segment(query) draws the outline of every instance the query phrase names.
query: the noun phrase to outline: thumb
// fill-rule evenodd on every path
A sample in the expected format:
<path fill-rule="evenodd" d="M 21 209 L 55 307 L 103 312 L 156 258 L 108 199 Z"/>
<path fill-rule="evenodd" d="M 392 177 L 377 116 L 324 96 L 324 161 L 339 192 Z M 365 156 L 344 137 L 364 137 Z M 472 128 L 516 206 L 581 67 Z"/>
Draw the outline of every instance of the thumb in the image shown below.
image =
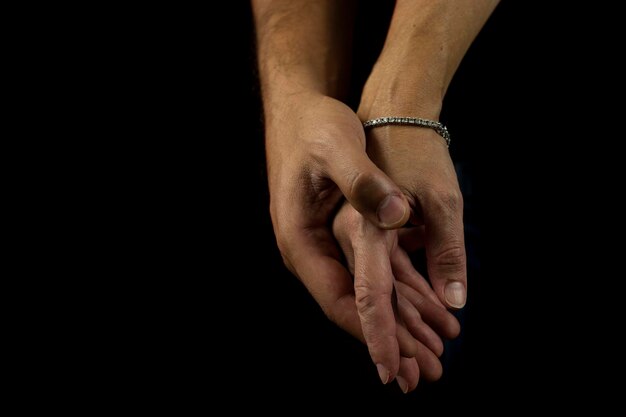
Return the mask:
<path fill-rule="evenodd" d="M 393 229 L 401 227 L 408 221 L 410 213 L 409 203 L 399 187 L 370 160 L 364 149 L 357 148 L 355 149 L 348 149 L 340 153 L 335 153 L 329 165 L 328 174 L 331 180 L 335 182 L 351 205 L 372 223 L 383 229 Z"/>

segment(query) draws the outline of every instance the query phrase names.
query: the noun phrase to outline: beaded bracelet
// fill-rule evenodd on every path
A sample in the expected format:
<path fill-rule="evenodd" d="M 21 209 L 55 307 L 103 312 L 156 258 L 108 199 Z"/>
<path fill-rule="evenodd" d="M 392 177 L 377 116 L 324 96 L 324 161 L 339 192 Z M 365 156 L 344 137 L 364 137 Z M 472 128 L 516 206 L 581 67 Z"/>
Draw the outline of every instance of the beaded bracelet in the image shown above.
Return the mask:
<path fill-rule="evenodd" d="M 449 147 L 451 141 L 449 132 L 443 124 L 439 122 L 421 118 L 401 117 L 380 117 L 382 118 L 371 119 L 363 123 L 364 128 L 370 128 L 388 125 L 407 125 L 430 128 L 434 130 L 446 141 L 446 145 Z"/>

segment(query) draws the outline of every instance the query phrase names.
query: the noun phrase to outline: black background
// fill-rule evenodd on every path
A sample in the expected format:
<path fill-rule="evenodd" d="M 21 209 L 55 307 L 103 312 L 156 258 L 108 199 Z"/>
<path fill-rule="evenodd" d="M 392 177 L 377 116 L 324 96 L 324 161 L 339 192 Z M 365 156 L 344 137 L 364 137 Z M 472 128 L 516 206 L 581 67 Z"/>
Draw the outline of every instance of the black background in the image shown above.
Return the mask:
<path fill-rule="evenodd" d="M 624 347 L 615 337 L 624 332 L 618 286 L 623 274 L 618 268 L 621 246 L 607 243 L 606 236 L 621 233 L 619 155 L 610 149 L 617 131 L 599 123 L 620 123 L 601 93 L 619 94 L 614 41 L 618 26 L 609 24 L 610 11 L 571 6 L 548 10 L 543 2 L 504 2 L 498 7 L 465 58 L 448 92 L 442 117 L 453 134 L 452 155 L 472 176 L 472 216 L 480 231 L 474 242 L 481 264 L 470 278 L 469 302 L 463 328 L 464 343 L 441 382 L 421 384 L 416 392 L 405 397 L 395 384 L 382 388 L 365 348 L 329 322 L 300 283 L 283 268 L 270 225 L 259 92 L 257 85 L 251 16 L 248 2 L 227 2 L 210 6 L 210 11 L 161 9 L 136 15 L 143 22 L 126 42 L 121 70 L 129 87 L 119 108 L 136 113 L 140 147 L 122 150 L 136 171 L 126 180 L 123 210 L 129 226 L 120 245 L 132 249 L 137 261 L 130 272 L 142 278 L 140 288 L 129 285 L 123 292 L 138 311 L 127 319 L 116 349 L 124 365 L 118 383 L 127 395 L 158 406 L 211 408 L 217 400 L 235 409 L 251 406 L 259 410 L 358 409 L 408 410 L 418 415 L 454 415 L 467 410 L 492 415 L 510 415 L 513 410 L 614 409 L 622 384 L 605 378 L 619 376 Z M 360 1 L 355 53 L 354 91 L 377 53 L 391 8 Z"/>

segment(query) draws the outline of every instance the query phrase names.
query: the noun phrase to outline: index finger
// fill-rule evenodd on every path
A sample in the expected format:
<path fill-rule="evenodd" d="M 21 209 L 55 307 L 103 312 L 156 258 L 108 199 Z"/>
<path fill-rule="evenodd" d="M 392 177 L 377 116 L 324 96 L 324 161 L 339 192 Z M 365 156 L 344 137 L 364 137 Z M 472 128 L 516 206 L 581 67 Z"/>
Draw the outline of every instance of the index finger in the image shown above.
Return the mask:
<path fill-rule="evenodd" d="M 357 310 L 360 318 L 363 334 L 372 360 L 376 364 L 381 381 L 385 384 L 393 380 L 397 374 L 400 363 L 400 356 L 396 325 L 392 302 L 393 288 L 393 276 L 388 252 L 384 237 L 373 242 L 360 242 L 354 246 L 355 266 L 355 277 L 354 285 Z"/>

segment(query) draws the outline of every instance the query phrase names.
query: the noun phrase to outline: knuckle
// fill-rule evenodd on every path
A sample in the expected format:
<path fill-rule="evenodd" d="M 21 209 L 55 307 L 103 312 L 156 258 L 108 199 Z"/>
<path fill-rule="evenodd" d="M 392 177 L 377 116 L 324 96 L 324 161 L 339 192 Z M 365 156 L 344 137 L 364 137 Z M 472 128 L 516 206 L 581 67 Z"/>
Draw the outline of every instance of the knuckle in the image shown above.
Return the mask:
<path fill-rule="evenodd" d="M 390 302 L 391 298 L 391 292 L 374 286 L 369 283 L 361 283 L 355 285 L 355 300 L 357 308 L 360 314 L 364 314 L 367 315 L 372 314 L 381 303 Z"/>
<path fill-rule="evenodd" d="M 448 188 L 443 190 L 433 190 L 430 194 L 429 199 L 433 207 L 438 211 L 442 213 L 457 214 L 462 213 L 463 207 L 463 198 L 461 192 L 456 188 Z"/>
<path fill-rule="evenodd" d="M 432 258 L 435 264 L 440 267 L 446 268 L 448 272 L 460 272 L 465 269 L 466 255 L 464 245 L 459 243 L 455 243 L 448 246 L 434 255 Z"/>
<path fill-rule="evenodd" d="M 354 201 L 358 202 L 364 200 L 369 200 L 376 191 L 377 177 L 375 173 L 368 171 L 354 171 L 349 174 L 348 181 L 349 192 Z"/>
<path fill-rule="evenodd" d="M 418 353 L 419 352 L 419 348 L 417 344 L 415 343 L 405 343 L 400 346 L 400 348 L 402 356 L 411 358 L 415 357 Z"/>
<path fill-rule="evenodd" d="M 363 181 L 367 180 L 367 175 L 361 171 L 353 171 L 348 175 L 348 179 L 349 191 L 353 195 L 362 187 Z"/>

